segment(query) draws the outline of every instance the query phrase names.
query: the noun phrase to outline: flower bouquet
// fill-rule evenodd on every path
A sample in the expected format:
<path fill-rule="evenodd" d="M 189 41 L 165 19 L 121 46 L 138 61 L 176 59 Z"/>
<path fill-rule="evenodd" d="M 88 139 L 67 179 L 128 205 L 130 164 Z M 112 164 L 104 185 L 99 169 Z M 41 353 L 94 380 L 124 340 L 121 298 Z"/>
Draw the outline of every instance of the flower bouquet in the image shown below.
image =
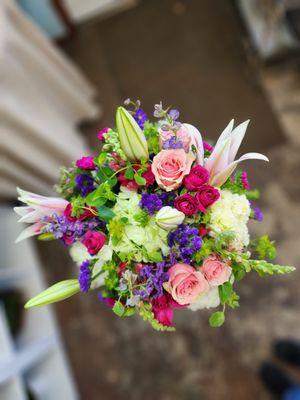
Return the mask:
<path fill-rule="evenodd" d="M 158 330 L 173 330 L 173 310 L 183 308 L 195 311 L 208 308 L 219 308 L 210 315 L 209 322 L 212 327 L 221 326 L 225 319 L 225 307 L 236 308 L 239 304 L 239 297 L 234 288 L 248 272 L 254 271 L 260 275 L 290 273 L 294 267 L 273 264 L 268 261 L 276 256 L 274 244 L 267 235 L 250 240 L 247 226 L 250 220 L 262 221 L 262 212 L 253 203 L 259 196 L 259 192 L 250 188 L 246 172 L 238 169 L 240 162 L 251 159 L 268 161 L 267 157 L 258 153 L 249 153 L 235 159 L 249 122 L 244 122 L 234 128 L 233 119 L 224 130 L 214 146 L 203 140 L 199 131 L 193 125 L 179 122 L 179 113 L 176 109 L 163 108 L 162 103 L 155 105 L 154 115 L 158 122 L 150 122 L 138 103 L 127 100 L 124 107 L 118 107 L 116 114 L 116 128 L 105 128 L 98 133 L 98 137 L 103 143 L 100 153 L 95 156 L 85 156 L 75 162 L 71 168 L 62 168 L 59 183 L 55 187 L 61 198 L 49 198 L 18 189 L 19 200 L 26 205 L 14 209 L 21 217 L 20 222 L 31 223 L 29 227 L 22 232 L 17 241 L 36 235 L 41 240 L 60 239 L 70 250 L 70 255 L 79 267 L 78 277 L 57 283 L 27 302 L 26 308 L 36 307 L 62 300 L 80 292 L 85 293 L 96 289 L 100 301 L 107 305 L 119 317 L 129 317 L 136 313 Z"/>

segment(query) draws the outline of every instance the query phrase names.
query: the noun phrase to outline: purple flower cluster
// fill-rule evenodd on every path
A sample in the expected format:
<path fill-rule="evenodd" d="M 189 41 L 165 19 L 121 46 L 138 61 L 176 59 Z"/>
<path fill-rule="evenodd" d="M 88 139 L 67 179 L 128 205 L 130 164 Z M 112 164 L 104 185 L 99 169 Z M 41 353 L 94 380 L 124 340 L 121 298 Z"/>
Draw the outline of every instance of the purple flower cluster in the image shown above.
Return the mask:
<path fill-rule="evenodd" d="M 254 207 L 253 209 L 254 219 L 260 222 L 263 221 L 263 214 L 260 208 L 258 207 Z"/>
<path fill-rule="evenodd" d="M 89 193 L 95 190 L 94 183 L 94 179 L 90 176 L 86 174 L 81 174 L 76 176 L 75 180 L 78 190 L 79 190 L 82 197 L 86 197 L 88 193 Z"/>
<path fill-rule="evenodd" d="M 145 122 L 148 120 L 147 114 L 145 112 L 142 108 L 138 108 L 135 112 L 134 117 L 135 120 L 141 129 L 145 128 L 144 127 Z"/>
<path fill-rule="evenodd" d="M 143 193 L 142 196 L 140 203 L 140 207 L 144 209 L 148 212 L 149 215 L 153 215 L 155 211 L 157 211 L 161 209 L 163 204 L 162 205 L 162 200 L 160 199 L 158 195 L 154 194 Z"/>
<path fill-rule="evenodd" d="M 172 263 L 178 261 L 182 261 L 185 263 L 190 263 L 192 258 L 193 254 L 200 250 L 202 246 L 202 239 L 197 228 L 194 228 L 184 224 L 181 224 L 177 229 L 173 231 L 168 234 L 168 244 L 171 248 L 170 259 Z"/>
<path fill-rule="evenodd" d="M 81 264 L 79 274 L 78 280 L 79 282 L 81 292 L 88 292 L 90 288 L 91 282 L 91 275 L 90 262 L 88 259 Z"/>
<path fill-rule="evenodd" d="M 162 148 L 166 150 L 169 149 L 180 149 L 184 148 L 184 146 L 181 140 L 179 140 L 175 135 L 163 142 Z"/>
<path fill-rule="evenodd" d="M 163 206 L 167 206 L 174 207 L 175 197 L 176 199 L 176 194 L 172 192 L 163 192 L 159 194 L 158 195 L 159 199 L 163 202 L 162 203 Z"/>
<path fill-rule="evenodd" d="M 52 233 L 56 239 L 61 239 L 66 245 L 70 245 L 75 241 L 82 238 L 87 231 L 91 231 L 100 225 L 101 221 L 96 218 L 91 219 L 83 221 L 78 220 L 74 221 L 69 221 L 65 215 L 59 215 L 55 213 L 48 217 L 44 217 L 43 221 L 45 224 L 43 228 L 43 233 Z"/>
<path fill-rule="evenodd" d="M 141 279 L 146 282 L 146 288 L 141 290 L 138 294 L 143 298 L 150 297 L 155 298 L 159 297 L 163 295 L 163 283 L 167 281 L 169 278 L 168 274 L 166 270 L 166 262 L 160 262 L 155 265 L 144 265 L 142 269 L 140 270 L 139 274 Z"/>

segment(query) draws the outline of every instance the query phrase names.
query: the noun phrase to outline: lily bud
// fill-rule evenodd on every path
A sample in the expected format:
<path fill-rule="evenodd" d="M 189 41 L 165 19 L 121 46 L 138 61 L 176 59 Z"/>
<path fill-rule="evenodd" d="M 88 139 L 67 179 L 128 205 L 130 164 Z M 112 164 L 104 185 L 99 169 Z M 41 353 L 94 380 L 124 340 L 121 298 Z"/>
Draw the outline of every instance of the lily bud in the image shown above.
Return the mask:
<path fill-rule="evenodd" d="M 121 147 L 127 158 L 131 161 L 144 160 L 148 160 L 149 156 L 147 142 L 142 130 L 132 116 L 126 109 L 122 107 L 118 107 L 116 114 L 116 124 L 120 142 Z"/>
<path fill-rule="evenodd" d="M 185 217 L 185 214 L 178 210 L 169 206 L 164 206 L 166 207 L 161 208 L 156 215 L 156 222 L 158 226 L 165 230 L 169 231 L 175 228 L 182 223 Z"/>

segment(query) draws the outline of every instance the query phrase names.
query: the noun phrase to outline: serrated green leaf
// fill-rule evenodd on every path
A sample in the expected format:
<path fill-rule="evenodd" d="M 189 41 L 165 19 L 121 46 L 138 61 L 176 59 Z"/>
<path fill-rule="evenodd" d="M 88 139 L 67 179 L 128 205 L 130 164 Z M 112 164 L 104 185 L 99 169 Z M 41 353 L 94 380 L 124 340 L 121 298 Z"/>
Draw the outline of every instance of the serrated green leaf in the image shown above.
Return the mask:
<path fill-rule="evenodd" d="M 80 290 L 79 284 L 77 279 L 71 279 L 69 280 L 62 281 L 53 285 L 39 294 L 28 301 L 24 306 L 26 309 L 34 307 L 38 307 L 60 301 L 68 298 L 79 292 Z"/>
<path fill-rule="evenodd" d="M 123 304 L 119 301 L 116 301 L 112 309 L 113 312 L 120 317 L 122 317 L 123 316 L 125 312 L 125 308 Z"/>
<path fill-rule="evenodd" d="M 212 314 L 209 319 L 209 323 L 211 327 L 218 327 L 222 326 L 225 321 L 225 316 L 224 312 L 220 311 L 219 311 Z"/>
<path fill-rule="evenodd" d="M 232 284 L 229 282 L 225 282 L 223 285 L 219 286 L 219 293 L 221 304 L 225 304 L 227 301 L 231 296 L 233 291 Z"/>

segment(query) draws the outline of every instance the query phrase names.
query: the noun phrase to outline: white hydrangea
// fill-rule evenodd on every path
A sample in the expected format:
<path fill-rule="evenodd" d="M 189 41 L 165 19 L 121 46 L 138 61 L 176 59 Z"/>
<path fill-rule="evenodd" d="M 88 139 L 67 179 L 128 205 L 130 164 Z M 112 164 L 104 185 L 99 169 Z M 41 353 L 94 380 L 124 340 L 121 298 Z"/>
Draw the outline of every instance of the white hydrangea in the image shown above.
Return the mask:
<path fill-rule="evenodd" d="M 193 311 L 197 311 L 197 310 L 213 308 L 217 307 L 220 305 L 220 301 L 218 287 L 211 287 L 209 291 L 205 294 L 201 296 L 198 300 L 189 305 L 188 308 Z"/>
<path fill-rule="evenodd" d="M 211 212 L 209 226 L 214 234 L 230 230 L 235 232 L 236 236 L 232 244 L 235 249 L 240 249 L 249 244 L 249 236 L 247 224 L 249 220 L 251 209 L 250 204 L 245 195 L 234 194 L 228 190 L 222 190 L 220 199 L 211 206 L 210 210 Z"/>

